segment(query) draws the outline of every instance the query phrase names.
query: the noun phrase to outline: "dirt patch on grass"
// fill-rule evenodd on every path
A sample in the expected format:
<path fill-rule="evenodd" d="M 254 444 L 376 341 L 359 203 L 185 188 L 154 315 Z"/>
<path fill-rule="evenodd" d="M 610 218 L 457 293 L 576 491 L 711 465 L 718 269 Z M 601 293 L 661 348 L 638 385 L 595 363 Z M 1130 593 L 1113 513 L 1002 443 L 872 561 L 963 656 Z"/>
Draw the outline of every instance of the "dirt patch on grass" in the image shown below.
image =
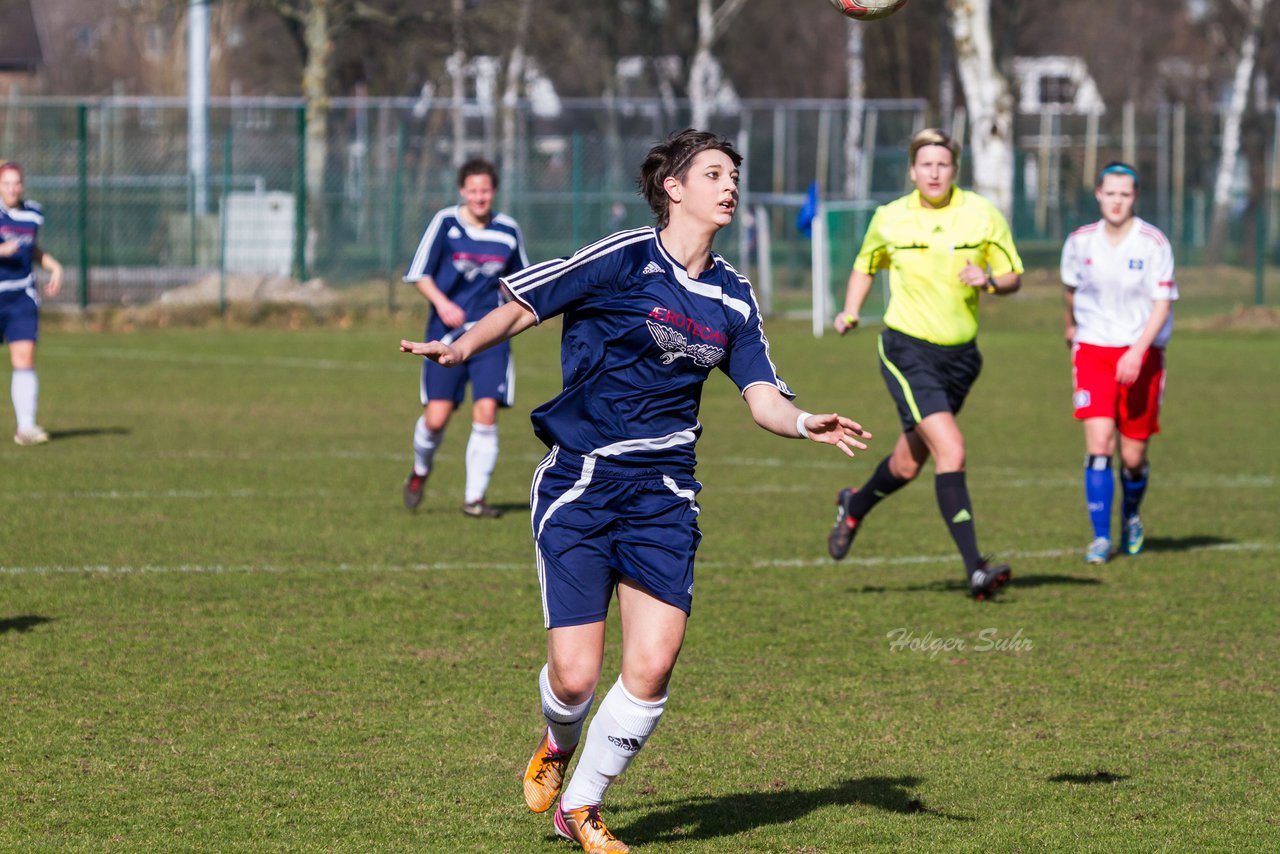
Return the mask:
<path fill-rule="evenodd" d="M 1253 305 L 1255 306 L 1237 306 L 1231 311 L 1225 314 L 1210 317 L 1193 319 L 1179 324 L 1189 329 L 1215 331 L 1257 331 L 1280 330 L 1280 308 Z"/>

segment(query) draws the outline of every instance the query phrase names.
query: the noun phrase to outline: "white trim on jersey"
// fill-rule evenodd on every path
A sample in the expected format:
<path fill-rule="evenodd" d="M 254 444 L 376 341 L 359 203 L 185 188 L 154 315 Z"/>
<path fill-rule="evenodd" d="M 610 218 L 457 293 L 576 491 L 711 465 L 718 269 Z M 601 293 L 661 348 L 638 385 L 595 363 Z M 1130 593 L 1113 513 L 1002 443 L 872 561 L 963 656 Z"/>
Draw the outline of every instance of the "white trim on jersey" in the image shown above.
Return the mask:
<path fill-rule="evenodd" d="M 43 215 L 40 211 L 27 208 L 4 208 L 0 205 L 0 212 L 2 212 L 11 219 L 17 222 L 24 222 L 33 223 L 38 226 L 42 226 L 44 221 Z"/>
<path fill-rule="evenodd" d="M 700 514 L 700 509 L 696 501 L 696 493 L 692 490 L 680 488 L 679 484 L 672 478 L 669 475 L 663 474 L 662 478 L 663 484 L 676 495 L 688 501 L 695 514 Z"/>
<path fill-rule="evenodd" d="M 702 283 L 690 277 L 686 269 L 669 255 L 654 231 L 654 241 L 661 256 L 669 262 L 673 274 L 677 282 L 683 286 L 687 291 L 719 301 L 742 316 L 745 321 L 750 317 L 751 306 L 746 302 L 727 295 L 719 286 Z M 712 264 L 714 265 L 718 257 L 712 252 Z"/>
<path fill-rule="evenodd" d="M 414 283 L 426 277 L 425 266 L 427 257 L 444 220 L 458 210 L 456 206 L 438 211 L 433 217 L 423 235 L 409 267 L 403 278 L 403 282 Z"/>
<path fill-rule="evenodd" d="M 591 452 L 591 456 L 608 457 L 643 451 L 658 451 L 673 447 L 695 442 L 702 425 L 696 424 L 692 430 L 684 430 L 658 437 L 628 439 L 599 448 Z"/>
<path fill-rule="evenodd" d="M 534 308 L 522 295 L 536 288 L 555 280 L 568 271 L 632 244 L 653 238 L 656 234 L 650 227 L 615 233 L 584 247 L 568 258 L 554 259 L 531 266 L 501 280 L 513 297 L 534 315 L 536 322 L 540 323 L 542 319 Z"/>
<path fill-rule="evenodd" d="M 756 313 L 758 333 L 768 361 L 775 380 L 773 386 L 790 399 L 794 399 L 795 394 L 780 377 L 776 364 L 772 360 L 770 344 L 763 327 L 763 317 L 753 289 L 749 280 L 739 272 L 726 260 L 720 259 L 727 270 L 737 277 L 747 289 L 748 294 L 752 302 L 752 307 Z M 760 383 L 751 383 L 742 390 L 744 395 L 747 388 Z"/>

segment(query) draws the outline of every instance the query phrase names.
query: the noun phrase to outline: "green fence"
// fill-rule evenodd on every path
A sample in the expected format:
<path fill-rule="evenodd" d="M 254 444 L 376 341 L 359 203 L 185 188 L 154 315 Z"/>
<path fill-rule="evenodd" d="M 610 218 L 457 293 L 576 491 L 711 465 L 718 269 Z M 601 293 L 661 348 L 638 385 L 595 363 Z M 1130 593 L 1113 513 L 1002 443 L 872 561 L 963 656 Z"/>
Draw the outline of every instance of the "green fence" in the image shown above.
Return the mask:
<path fill-rule="evenodd" d="M 494 111 L 481 104 L 465 103 L 462 140 L 456 138 L 452 104 L 405 99 L 334 99 L 319 143 L 298 99 L 215 99 L 208 111 L 204 174 L 190 172 L 187 105 L 180 99 L 130 98 L 89 99 L 13 98 L 0 103 L 0 156 L 24 165 L 28 196 L 44 204 L 47 221 L 40 240 L 69 270 L 63 301 L 87 304 L 143 303 L 198 285 L 226 299 L 226 281 L 236 276 L 320 278 L 332 285 L 378 280 L 387 283 L 388 300 L 406 292 L 395 285 L 433 211 L 457 200 L 453 168 L 459 157 L 488 156 L 502 166 L 500 207 L 520 220 L 533 258 L 560 255 L 615 228 L 647 224 L 651 217 L 634 186 L 634 171 L 652 142 L 687 123 L 687 105 L 654 100 L 615 102 L 564 99 L 550 117 L 521 104 L 509 129 Z M 1145 178 L 1140 213 L 1170 233 L 1181 266 L 1202 262 L 1208 226 L 1208 189 L 1217 159 L 1214 118 L 1161 113 L 1121 123 L 1115 116 L 1084 129 L 1081 117 L 1019 118 L 1013 227 L 1029 264 L 1053 266 L 1065 232 L 1097 215 L 1082 175 L 1090 164 L 1131 152 Z M 710 128 L 733 138 L 746 156 L 743 201 L 770 219 L 772 277 L 781 291 L 808 288 L 808 248 L 794 225 L 794 211 L 811 181 L 820 180 L 827 201 L 844 200 L 846 105 L 839 101 L 744 101 L 739 111 L 717 117 Z M 1265 280 L 1280 260 L 1280 215 L 1274 118 L 1262 115 L 1261 150 L 1244 157 L 1245 177 L 1237 185 L 1224 260 L 1256 273 L 1256 302 L 1277 290 Z M 922 100 L 868 101 L 860 154 L 870 166 L 865 202 L 894 198 L 906 188 L 905 142 L 914 130 L 932 121 Z M 753 275 L 759 267 L 748 254 L 760 229 L 743 216 L 717 246 Z M 307 145 L 321 146 L 323 174 L 306 179 Z M 856 242 L 857 220 L 850 220 L 835 238 Z"/>

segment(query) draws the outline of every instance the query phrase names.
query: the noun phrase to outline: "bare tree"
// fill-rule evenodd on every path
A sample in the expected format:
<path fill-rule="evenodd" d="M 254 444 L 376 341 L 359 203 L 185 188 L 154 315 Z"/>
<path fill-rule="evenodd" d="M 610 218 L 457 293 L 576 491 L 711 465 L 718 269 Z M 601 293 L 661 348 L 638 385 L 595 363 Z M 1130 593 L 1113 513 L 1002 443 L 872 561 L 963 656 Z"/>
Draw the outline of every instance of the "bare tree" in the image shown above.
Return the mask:
<path fill-rule="evenodd" d="M 1236 60 L 1230 97 L 1223 119 L 1221 154 L 1214 184 L 1212 213 L 1209 237 L 1206 247 L 1206 262 L 1215 264 L 1220 258 L 1225 240 L 1232 179 L 1235 173 L 1241 146 L 1241 128 L 1255 67 L 1258 44 L 1262 34 L 1262 22 L 1270 0 L 1232 0 L 1231 5 L 1244 16 L 1245 30 Z"/>
<path fill-rule="evenodd" d="M 363 24 L 376 24 L 393 29 L 414 15 L 401 15 L 359 0 L 256 0 L 279 15 L 298 45 L 303 57 L 302 83 L 306 128 L 305 183 L 309 201 L 308 207 L 313 233 L 325 234 L 325 213 L 322 203 L 328 153 L 328 121 L 330 109 L 330 78 L 335 41 L 352 27 Z"/>
<path fill-rule="evenodd" d="M 866 188 L 863 178 L 865 167 L 862 156 L 862 134 L 865 110 L 865 80 L 864 35 L 863 24 L 850 20 L 847 25 L 846 62 L 848 111 L 845 141 L 845 174 L 844 195 L 849 198 L 861 198 Z"/>
<path fill-rule="evenodd" d="M 515 164 L 516 136 L 516 110 L 518 102 L 520 83 L 525 73 L 527 64 L 525 43 L 527 39 L 533 4 L 533 0 L 519 0 L 519 8 L 516 21 L 516 27 L 506 71 L 506 81 L 502 101 L 502 169 L 506 172 L 514 172 Z"/>
<path fill-rule="evenodd" d="M 1007 217 L 1011 216 L 1013 197 L 1013 127 L 1014 99 L 1008 82 L 996 65 L 991 30 L 991 0 L 948 0 L 956 58 L 966 102 L 970 128 L 970 149 L 973 166 L 974 189 L 994 203 Z"/>
<path fill-rule="evenodd" d="M 689 67 L 688 92 L 691 104 L 691 125 L 696 128 L 705 128 L 709 120 L 713 84 L 717 82 L 716 65 L 713 56 L 713 46 L 745 4 L 747 0 L 726 0 L 717 8 L 713 8 L 713 0 L 698 0 L 697 13 L 697 42 L 693 59 Z"/>

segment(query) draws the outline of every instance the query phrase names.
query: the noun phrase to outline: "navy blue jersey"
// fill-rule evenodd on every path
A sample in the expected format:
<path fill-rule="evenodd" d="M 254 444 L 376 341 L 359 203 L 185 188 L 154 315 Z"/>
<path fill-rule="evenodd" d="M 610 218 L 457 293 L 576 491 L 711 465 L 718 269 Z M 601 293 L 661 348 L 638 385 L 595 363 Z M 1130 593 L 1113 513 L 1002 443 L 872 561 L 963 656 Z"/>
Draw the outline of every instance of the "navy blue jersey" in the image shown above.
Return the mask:
<path fill-rule="evenodd" d="M 429 275 L 440 290 L 466 313 L 468 324 L 475 322 L 502 303 L 502 292 L 498 282 L 499 277 L 512 274 L 528 266 L 528 259 L 520 229 L 514 219 L 497 213 L 485 227 L 469 226 L 460 219 L 458 205 L 438 211 L 428 226 L 403 280 L 413 283 Z M 428 341 L 444 338 L 449 330 L 433 311 L 426 332 Z"/>
<path fill-rule="evenodd" d="M 26 289 L 34 284 L 33 270 L 34 256 L 38 231 L 44 220 L 41 207 L 34 202 L 21 201 L 18 208 L 7 208 L 0 204 L 0 242 L 18 240 L 19 248 L 15 254 L 0 258 L 0 291 Z"/>
<path fill-rule="evenodd" d="M 794 396 L 775 371 L 751 284 L 716 253 L 704 274 L 695 279 L 663 249 L 655 228 L 642 228 L 615 233 L 564 258 L 541 263 L 503 280 L 515 299 L 533 311 L 538 321 L 563 314 L 562 358 L 563 390 L 558 396 L 534 410 L 531 416 L 536 435 L 549 446 L 678 473 L 691 472 L 695 464 L 694 446 L 702 428 L 698 420 L 701 390 L 713 367 L 725 372 L 742 391 L 755 384 L 771 385 L 789 398 Z"/>

